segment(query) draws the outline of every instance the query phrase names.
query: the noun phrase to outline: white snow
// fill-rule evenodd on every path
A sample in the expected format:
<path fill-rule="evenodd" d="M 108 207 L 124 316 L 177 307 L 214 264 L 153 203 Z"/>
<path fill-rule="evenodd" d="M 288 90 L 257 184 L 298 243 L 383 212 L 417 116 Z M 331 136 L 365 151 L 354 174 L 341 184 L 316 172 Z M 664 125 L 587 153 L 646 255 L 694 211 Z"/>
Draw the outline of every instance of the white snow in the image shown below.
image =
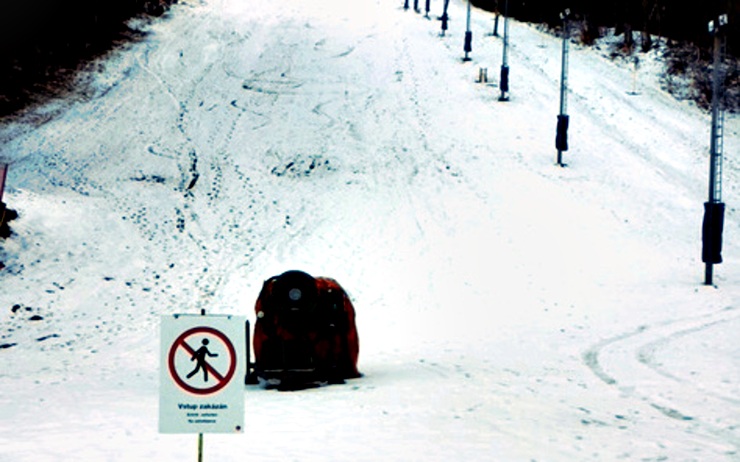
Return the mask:
<path fill-rule="evenodd" d="M 100 63 L 91 98 L 51 102 L 33 120 L 50 119 L 37 127 L 21 120 L 2 125 L 0 159 L 10 163 L 5 202 L 20 213 L 12 237 L 2 243 L 0 314 L 0 348 L 0 462 L 196 460 L 196 436 L 158 434 L 159 319 L 161 314 L 209 312 L 251 315 L 263 279 L 292 268 L 335 278 L 350 292 L 358 313 L 363 378 L 340 385 L 289 393 L 246 387 L 246 432 L 241 435 L 205 435 L 205 461 L 477 460 L 482 461 L 730 461 L 740 459 L 740 295 L 738 255 L 738 118 L 726 117 L 723 198 L 727 205 L 723 264 L 715 266 L 715 286 L 704 286 L 700 225 L 707 194 L 709 115 L 688 102 L 678 102 L 659 88 L 653 62 L 639 66 L 637 95 L 633 95 L 633 68 L 604 58 L 598 50 L 572 45 L 570 60 L 570 150 L 564 153 L 567 168 L 556 167 L 554 142 L 560 80 L 560 39 L 527 24 L 510 21 L 511 101 L 498 102 L 502 39 L 491 35 L 493 16 L 473 8 L 473 61 L 462 63 L 466 3 L 452 1 L 450 30 L 440 38 L 441 2 L 435 2 L 430 21 L 394 0 L 240 2 L 236 0 L 213 0 L 177 4 L 169 17 L 146 26 L 149 37 Z M 487 68 L 491 83 L 475 83 L 480 67 Z"/>

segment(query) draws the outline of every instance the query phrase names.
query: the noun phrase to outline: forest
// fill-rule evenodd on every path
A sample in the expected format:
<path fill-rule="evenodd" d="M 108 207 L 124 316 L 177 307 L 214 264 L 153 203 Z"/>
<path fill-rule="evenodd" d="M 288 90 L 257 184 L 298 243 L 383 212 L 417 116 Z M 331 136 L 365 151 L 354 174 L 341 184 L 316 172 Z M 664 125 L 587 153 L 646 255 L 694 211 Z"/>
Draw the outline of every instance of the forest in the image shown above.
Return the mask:
<path fill-rule="evenodd" d="M 617 35 L 628 32 L 626 36 L 627 45 L 631 45 L 630 39 L 642 32 L 680 42 L 688 42 L 705 49 L 711 47 L 712 37 L 708 30 L 708 23 L 722 14 L 728 14 L 730 25 L 727 29 L 728 52 L 736 56 L 740 46 L 740 28 L 732 26 L 740 17 L 740 3 L 736 0 L 708 0 L 701 2 L 680 2 L 669 0 L 604 0 L 600 1 L 584 0 L 472 0 L 472 4 L 485 10 L 503 13 L 506 8 L 510 16 L 523 21 L 544 23 L 555 28 L 561 24 L 560 13 L 566 9 L 570 10 L 574 20 L 580 22 L 582 37 L 585 43 L 598 37 L 602 28 L 614 28 Z"/>
<path fill-rule="evenodd" d="M 94 59 L 104 55 L 121 43 L 141 38 L 141 33 L 128 27 L 127 21 L 135 17 L 160 17 L 178 0 L 66 0 L 24 0 L 4 3 L 0 20 L 0 118 L 7 116 L 70 87 L 78 69 Z"/>

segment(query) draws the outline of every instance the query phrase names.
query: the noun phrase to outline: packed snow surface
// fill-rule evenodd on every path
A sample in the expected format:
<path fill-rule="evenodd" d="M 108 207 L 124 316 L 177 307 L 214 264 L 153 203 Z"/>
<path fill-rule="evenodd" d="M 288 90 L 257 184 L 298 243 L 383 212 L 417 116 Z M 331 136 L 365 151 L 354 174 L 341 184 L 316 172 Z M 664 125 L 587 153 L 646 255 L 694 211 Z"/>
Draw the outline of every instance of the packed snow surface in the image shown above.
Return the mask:
<path fill-rule="evenodd" d="M 492 36 L 493 14 L 472 9 L 473 60 L 462 61 L 467 4 L 452 0 L 449 31 L 440 35 L 441 1 L 434 1 L 429 20 L 396 0 L 237 1 L 179 2 L 168 17 L 142 26 L 149 36 L 94 65 L 89 97 L 50 102 L 30 116 L 2 125 L 0 160 L 10 164 L 5 202 L 19 213 L 11 238 L 2 242 L 0 281 L 0 462 L 196 460 L 197 436 L 158 434 L 159 316 L 174 313 L 240 314 L 253 319 L 253 306 L 264 279 L 292 268 L 337 279 L 350 294 L 357 310 L 362 379 L 292 393 L 245 386 L 245 433 L 205 435 L 204 461 L 615 461 L 740 461 L 740 267 L 738 263 L 738 120 L 728 115 L 724 128 L 723 201 L 727 203 L 723 264 L 714 266 L 714 285 L 705 285 L 701 249 L 701 224 L 708 179 L 709 114 L 660 90 L 650 57 L 639 68 L 608 60 L 597 50 L 572 44 L 569 62 L 570 150 L 563 153 L 567 167 L 556 167 L 554 139 L 560 92 L 561 39 L 532 25 L 510 21 L 510 101 L 498 102 L 503 38 Z M 476 82 L 485 68 L 490 81 Z"/>

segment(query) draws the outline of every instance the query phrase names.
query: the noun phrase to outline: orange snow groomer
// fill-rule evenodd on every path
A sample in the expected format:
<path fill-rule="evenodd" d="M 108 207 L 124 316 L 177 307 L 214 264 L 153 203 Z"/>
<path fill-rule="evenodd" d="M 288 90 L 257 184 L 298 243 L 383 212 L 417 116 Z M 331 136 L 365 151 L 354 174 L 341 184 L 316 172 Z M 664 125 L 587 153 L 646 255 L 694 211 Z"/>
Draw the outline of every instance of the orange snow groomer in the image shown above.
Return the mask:
<path fill-rule="evenodd" d="M 298 386 L 322 382 L 341 383 L 346 379 L 360 377 L 357 367 L 359 351 L 359 341 L 355 321 L 355 310 L 347 294 L 335 280 L 323 277 L 315 278 L 305 272 L 293 270 L 271 278 L 265 281 L 255 305 L 256 319 L 254 330 L 253 345 L 255 357 L 254 370 L 257 376 L 271 385 Z"/>

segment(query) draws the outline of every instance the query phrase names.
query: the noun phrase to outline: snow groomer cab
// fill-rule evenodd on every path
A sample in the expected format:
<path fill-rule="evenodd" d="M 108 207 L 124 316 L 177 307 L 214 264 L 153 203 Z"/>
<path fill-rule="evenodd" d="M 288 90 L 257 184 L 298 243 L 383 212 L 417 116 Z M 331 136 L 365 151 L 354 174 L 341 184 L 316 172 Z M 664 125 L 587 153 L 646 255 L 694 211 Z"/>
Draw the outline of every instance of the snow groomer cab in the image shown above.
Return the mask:
<path fill-rule="evenodd" d="M 335 280 L 323 277 L 314 277 L 302 271 L 291 270 L 265 281 L 255 305 L 256 322 L 254 327 L 253 346 L 255 358 L 252 373 L 264 386 L 285 389 L 303 388 L 330 383 L 343 383 L 345 379 L 360 377 L 357 367 L 359 343 L 355 320 L 355 310 L 346 292 Z"/>

